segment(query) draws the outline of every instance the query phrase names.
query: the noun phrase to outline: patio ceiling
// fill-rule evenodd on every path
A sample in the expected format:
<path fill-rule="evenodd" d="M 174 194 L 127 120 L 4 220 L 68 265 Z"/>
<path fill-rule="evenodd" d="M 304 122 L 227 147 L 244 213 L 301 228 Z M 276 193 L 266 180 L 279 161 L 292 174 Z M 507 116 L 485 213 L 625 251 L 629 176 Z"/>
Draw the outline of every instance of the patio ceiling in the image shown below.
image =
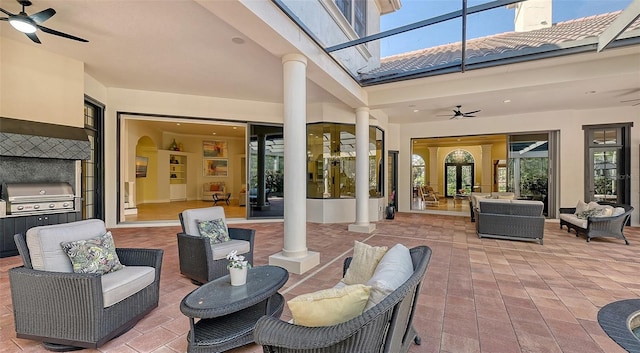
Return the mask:
<path fill-rule="evenodd" d="M 226 1 L 223 6 L 236 6 L 224 13 L 234 13 L 233 20 L 225 16 L 226 23 L 208 9 L 218 4 L 186 0 L 164 1 L 70 1 L 36 0 L 27 12 L 32 14 L 52 6 L 58 13 L 45 24 L 50 28 L 88 39 L 90 43 L 81 43 L 43 33 L 39 34 L 42 44 L 35 44 L 5 23 L 0 23 L 0 36 L 85 62 L 85 71 L 107 87 L 165 92 L 277 103 L 282 103 L 282 63 L 278 53 L 288 51 L 282 40 L 273 33 L 264 33 L 250 11 Z M 545 60 L 468 72 L 386 84 L 366 88 L 370 107 L 384 112 L 392 123 L 401 123 L 448 120 L 436 115 L 449 114 L 459 103 L 467 110 L 482 109 L 477 118 L 501 116 L 509 119 L 514 115 L 545 110 L 568 110 L 595 109 L 630 105 L 634 102 L 620 102 L 640 98 L 640 46 L 605 50 L 601 53 L 552 59 L 562 68 L 574 67 L 583 68 L 584 74 L 579 75 L 573 70 L 560 79 L 551 81 L 536 80 L 534 75 L 550 62 Z M 331 87 L 314 73 L 309 74 L 307 94 L 309 104 L 321 102 L 354 104 L 338 92 L 329 93 L 323 87 Z M 19 11 L 19 4 L 13 0 L 0 0 L 0 7 L 14 13 Z M 618 72 L 623 64 L 631 72 Z M 262 38 L 257 38 L 256 32 L 261 32 Z M 235 23 L 236 29 L 227 22 Z"/>

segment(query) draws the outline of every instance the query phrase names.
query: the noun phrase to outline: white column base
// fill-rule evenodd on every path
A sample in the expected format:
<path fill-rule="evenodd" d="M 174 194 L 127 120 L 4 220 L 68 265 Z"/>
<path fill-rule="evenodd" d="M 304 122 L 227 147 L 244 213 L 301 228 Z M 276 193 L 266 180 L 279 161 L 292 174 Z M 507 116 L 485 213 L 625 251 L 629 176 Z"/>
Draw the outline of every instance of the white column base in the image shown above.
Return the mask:
<path fill-rule="evenodd" d="M 376 230 L 376 226 L 375 223 L 371 223 L 364 225 L 363 225 L 355 223 L 353 224 L 349 224 L 348 227 L 348 231 L 354 232 L 365 233 L 371 233 Z"/>
<path fill-rule="evenodd" d="M 302 274 L 316 266 L 320 263 L 320 252 L 307 251 L 307 255 L 300 257 L 290 257 L 284 256 L 282 252 L 277 253 L 269 256 L 269 265 L 279 266 L 284 268 L 291 273 L 298 274 Z"/>

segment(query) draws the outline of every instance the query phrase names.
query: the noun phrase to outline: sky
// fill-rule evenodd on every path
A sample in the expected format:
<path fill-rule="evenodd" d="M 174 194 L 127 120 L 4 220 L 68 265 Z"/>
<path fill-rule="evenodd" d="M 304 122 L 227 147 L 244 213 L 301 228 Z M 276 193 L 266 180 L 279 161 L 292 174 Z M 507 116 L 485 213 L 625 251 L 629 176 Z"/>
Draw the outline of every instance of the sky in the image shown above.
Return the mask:
<path fill-rule="evenodd" d="M 456 19 L 387 38 L 381 41 L 381 57 L 427 48 L 448 43 L 460 42 L 461 38 L 461 19 Z M 399 11 L 381 16 L 381 32 L 458 10 L 462 8 L 462 0 L 401 0 L 402 7 Z M 552 0 L 552 20 L 555 23 L 624 9 L 634 0 Z M 476 38 L 500 33 L 513 31 L 514 10 L 502 7 L 469 16 L 467 23 L 467 39 Z M 490 2 L 492 0 L 468 0 L 468 7 Z"/>

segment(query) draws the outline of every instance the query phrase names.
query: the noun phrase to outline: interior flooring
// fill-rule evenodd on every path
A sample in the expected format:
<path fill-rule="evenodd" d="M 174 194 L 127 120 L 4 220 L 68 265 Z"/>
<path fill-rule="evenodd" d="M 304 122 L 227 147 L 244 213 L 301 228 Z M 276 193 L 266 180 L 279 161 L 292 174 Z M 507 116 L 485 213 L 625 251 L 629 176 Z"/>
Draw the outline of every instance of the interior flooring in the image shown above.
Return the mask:
<path fill-rule="evenodd" d="M 637 276 L 640 271 L 640 227 L 626 227 L 625 232 L 631 245 L 612 238 L 597 238 L 587 243 L 584 238 L 560 229 L 558 221 L 546 221 L 543 245 L 530 242 L 477 238 L 474 224 L 467 217 L 401 212 L 394 219 L 377 222 L 375 231 L 371 234 L 348 232 L 348 224 L 307 224 L 307 248 L 320 252 L 320 265 L 303 274 L 291 274 L 281 292 L 288 301 L 298 295 L 331 287 L 341 279 L 343 259 L 352 253 L 354 241 L 361 241 L 374 246 L 392 246 L 399 242 L 409 247 L 426 245 L 432 248 L 433 253 L 418 300 L 414 325 L 422 340 L 422 346 L 411 345 L 410 353 L 625 353 L 599 326 L 597 319 L 598 310 L 609 302 L 640 297 L 640 283 Z M 83 352 L 146 352 L 165 353 L 186 352 L 189 321 L 179 310 L 180 300 L 197 287 L 179 273 L 176 234 L 180 226 L 120 227 L 110 229 L 118 247 L 164 248 L 159 306 L 126 333 L 97 349 L 88 349 Z M 22 264 L 20 257 L 0 258 L 0 352 L 43 352 L 39 342 L 16 338 L 7 270 Z M 282 250 L 284 226 L 283 222 L 257 223 L 247 222 L 233 225 L 256 229 L 254 266 L 268 265 L 268 257 Z M 229 351 L 233 353 L 260 353 L 263 349 L 254 343 Z M 290 320 L 290 312 L 286 306 L 281 319 Z"/>
<path fill-rule="evenodd" d="M 177 221 L 179 213 L 187 209 L 209 207 L 213 205 L 213 202 L 196 200 L 190 201 L 177 201 L 162 203 L 146 203 L 137 205 L 137 214 L 125 215 L 125 223 L 138 222 L 165 221 Z M 468 201 L 440 197 L 437 205 L 424 203 L 418 198 L 413 198 L 412 203 L 412 211 L 432 211 L 454 213 L 458 213 L 465 216 L 469 214 L 469 206 Z M 217 205 L 224 207 L 226 217 L 234 219 L 247 219 L 247 206 L 238 206 L 236 201 L 227 206 L 225 202 L 218 202 Z"/>

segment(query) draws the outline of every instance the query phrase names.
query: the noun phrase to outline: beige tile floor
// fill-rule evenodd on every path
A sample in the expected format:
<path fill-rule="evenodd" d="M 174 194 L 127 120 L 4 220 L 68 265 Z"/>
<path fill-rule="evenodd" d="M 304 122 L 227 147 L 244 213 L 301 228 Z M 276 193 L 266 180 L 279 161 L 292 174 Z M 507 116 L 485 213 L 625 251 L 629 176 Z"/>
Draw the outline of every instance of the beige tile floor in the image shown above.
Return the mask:
<path fill-rule="evenodd" d="M 282 292 L 288 300 L 297 295 L 333 286 L 340 278 L 343 258 L 351 253 L 354 239 L 373 245 L 392 245 L 402 243 L 410 247 L 425 243 L 433 249 L 433 256 L 427 272 L 416 312 L 415 326 L 422 339 L 422 345 L 410 348 L 412 353 L 474 353 L 593 352 L 614 353 L 625 352 L 606 335 L 597 322 L 597 313 L 600 307 L 613 301 L 640 297 L 640 227 L 629 227 L 625 230 L 631 245 L 612 239 L 593 240 L 589 243 L 560 229 L 557 222 L 550 221 L 546 223 L 544 247 L 535 243 L 476 238 L 473 223 L 466 217 L 400 213 L 394 219 L 377 222 L 377 230 L 372 234 L 347 232 L 347 224 L 307 224 L 307 244 L 309 249 L 321 252 L 321 264 L 304 275 L 291 275 Z M 162 273 L 160 305 L 127 333 L 90 352 L 185 352 L 188 321 L 179 311 L 180 300 L 196 287 L 179 274 L 175 234 L 180 228 L 173 226 L 152 228 L 112 228 L 118 246 L 153 247 L 165 249 Z M 0 352 L 39 352 L 43 350 L 38 343 L 15 337 L 7 270 L 22 263 L 18 257 L 0 259 Z M 283 223 L 247 223 L 242 225 L 257 230 L 255 265 L 268 264 L 268 256 L 279 251 L 283 245 Z M 248 345 L 231 351 L 235 353 L 263 352 L 258 345 Z M 285 308 L 283 319 L 290 319 L 290 312 Z"/>

